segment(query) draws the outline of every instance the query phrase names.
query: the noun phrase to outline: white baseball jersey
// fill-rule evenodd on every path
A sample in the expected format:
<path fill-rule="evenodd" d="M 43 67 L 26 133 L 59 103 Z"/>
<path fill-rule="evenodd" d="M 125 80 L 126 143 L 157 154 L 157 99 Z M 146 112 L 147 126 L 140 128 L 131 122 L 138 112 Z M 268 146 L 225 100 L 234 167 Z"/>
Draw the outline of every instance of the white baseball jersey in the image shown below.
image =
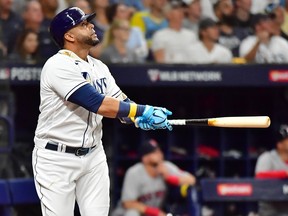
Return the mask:
<path fill-rule="evenodd" d="M 61 50 L 48 60 L 44 66 L 41 75 L 41 87 L 40 94 L 41 98 L 40 111 L 37 128 L 35 134 L 35 141 L 36 145 L 45 146 L 48 141 L 55 142 L 69 146 L 78 147 L 89 147 L 97 145 L 101 145 L 102 129 L 101 121 L 103 117 L 101 115 L 90 112 L 84 108 L 68 101 L 67 100 L 75 91 L 89 82 L 99 93 L 117 98 L 122 97 L 122 92 L 115 82 L 106 65 L 100 61 L 89 56 L 87 58 L 87 62 L 81 59 L 71 51 L 65 50 Z"/>
<path fill-rule="evenodd" d="M 268 44 L 264 44 L 262 43 L 260 44 L 256 54 L 255 61 L 257 63 L 287 63 L 288 61 L 288 42 L 283 38 L 279 36 L 272 36 Z M 243 40 L 240 45 L 239 52 L 240 56 L 242 57 L 248 54 L 251 50 L 256 44 L 258 40 L 259 39 L 255 36 L 249 36 Z"/>
<path fill-rule="evenodd" d="M 211 64 L 216 63 L 214 64 L 227 63 L 231 63 L 232 61 L 233 56 L 231 51 L 225 47 L 221 45 L 216 43 L 211 51 L 210 51 L 206 48 L 202 42 L 198 42 L 200 43 L 190 45 L 189 50 L 187 57 L 187 63 L 198 64 Z"/>
<path fill-rule="evenodd" d="M 196 35 L 193 31 L 183 28 L 178 31 L 175 30 L 168 27 L 169 28 L 162 29 L 158 31 L 153 35 L 151 48 L 154 52 L 158 50 L 164 50 L 164 62 L 167 63 L 185 63 L 187 60 L 187 47 L 188 47 L 192 44 L 194 44 L 198 40 Z"/>

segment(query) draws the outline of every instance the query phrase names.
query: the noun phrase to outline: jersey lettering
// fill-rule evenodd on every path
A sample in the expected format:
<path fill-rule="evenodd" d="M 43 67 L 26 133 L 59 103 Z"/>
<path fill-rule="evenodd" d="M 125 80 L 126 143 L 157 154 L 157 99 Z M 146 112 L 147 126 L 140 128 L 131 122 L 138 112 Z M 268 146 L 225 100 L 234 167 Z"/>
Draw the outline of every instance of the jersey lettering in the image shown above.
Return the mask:
<path fill-rule="evenodd" d="M 108 87 L 107 86 L 106 81 L 106 77 L 98 79 L 96 79 L 94 83 L 95 90 L 96 88 L 100 94 L 104 94 L 104 88 Z"/>

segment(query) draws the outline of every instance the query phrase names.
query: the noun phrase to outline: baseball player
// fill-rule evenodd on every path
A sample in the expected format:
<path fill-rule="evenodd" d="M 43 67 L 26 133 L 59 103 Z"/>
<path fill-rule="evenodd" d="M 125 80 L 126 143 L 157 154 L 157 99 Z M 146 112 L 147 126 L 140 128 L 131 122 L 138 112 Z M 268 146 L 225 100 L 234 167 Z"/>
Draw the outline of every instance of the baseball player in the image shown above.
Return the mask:
<path fill-rule="evenodd" d="M 183 185 L 182 191 L 189 187 L 189 185 L 194 185 L 196 181 L 195 177 L 189 173 L 181 170 L 173 163 L 164 160 L 163 154 L 156 140 L 151 139 L 144 142 L 141 146 L 140 150 L 141 162 L 137 163 L 128 169 L 125 175 L 123 185 L 120 203 L 112 215 L 115 216 L 138 216 L 142 215 L 157 216 L 165 216 L 168 214 L 163 209 L 168 190 L 168 185 L 179 186 Z"/>
<path fill-rule="evenodd" d="M 95 17 L 95 13 L 87 15 L 80 9 L 76 7 L 66 9 L 55 16 L 50 25 L 50 32 L 52 37 L 61 49 L 58 53 L 48 59 L 41 72 L 40 91 L 41 100 L 40 107 L 40 113 L 34 139 L 35 145 L 32 159 L 35 183 L 38 195 L 40 199 L 43 216 L 72 216 L 76 199 L 82 216 L 107 216 L 109 209 L 109 178 L 106 157 L 102 144 L 102 125 L 101 121 L 103 117 L 120 118 L 122 122 L 127 123 L 135 122 L 136 126 L 146 130 L 153 129 L 172 129 L 167 120 L 167 115 L 173 114 L 164 108 L 136 104 L 129 100 L 116 84 L 106 65 L 88 55 L 90 48 L 96 45 L 99 41 L 90 21 Z"/>

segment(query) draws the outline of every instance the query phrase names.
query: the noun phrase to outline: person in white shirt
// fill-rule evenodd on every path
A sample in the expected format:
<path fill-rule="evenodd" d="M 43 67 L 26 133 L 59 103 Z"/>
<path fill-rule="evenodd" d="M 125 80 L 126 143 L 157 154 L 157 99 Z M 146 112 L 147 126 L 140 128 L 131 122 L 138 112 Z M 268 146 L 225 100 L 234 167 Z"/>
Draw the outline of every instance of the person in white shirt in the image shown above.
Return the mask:
<path fill-rule="evenodd" d="M 152 45 L 151 47 L 155 61 L 158 63 L 185 63 L 187 55 L 187 45 L 195 43 L 197 40 L 197 36 L 193 31 L 183 28 L 182 24 L 184 16 L 184 12 L 181 4 L 177 2 L 172 2 L 166 7 L 166 12 L 167 18 L 169 22 L 169 26 L 168 27 L 158 31 L 153 35 L 152 40 Z"/>
<path fill-rule="evenodd" d="M 257 14 L 254 18 L 253 24 L 255 32 L 255 34 L 246 38 L 241 42 L 239 52 L 240 56 L 245 58 L 247 62 L 266 63 L 288 63 L 288 42 L 283 38 L 279 36 L 274 35 L 272 26 L 272 22 L 270 18 L 266 15 L 262 14 Z"/>
<path fill-rule="evenodd" d="M 196 44 L 189 44 L 189 49 L 187 57 L 187 63 L 199 64 L 228 63 L 232 63 L 232 52 L 227 48 L 217 43 L 219 36 L 219 28 L 216 22 L 209 18 L 201 20 L 199 27 L 199 37 L 200 41 Z"/>
<path fill-rule="evenodd" d="M 197 34 L 198 36 L 198 31 L 199 23 L 202 17 L 202 12 L 201 1 L 199 0 L 183 0 L 185 13 L 185 17 L 182 24 L 183 27 L 191 30 Z"/>

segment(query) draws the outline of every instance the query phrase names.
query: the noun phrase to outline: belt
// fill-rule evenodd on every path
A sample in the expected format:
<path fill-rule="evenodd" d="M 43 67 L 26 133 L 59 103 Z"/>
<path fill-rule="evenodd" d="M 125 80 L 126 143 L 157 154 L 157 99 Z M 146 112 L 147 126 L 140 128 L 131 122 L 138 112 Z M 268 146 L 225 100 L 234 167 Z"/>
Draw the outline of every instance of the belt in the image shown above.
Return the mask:
<path fill-rule="evenodd" d="M 93 149 L 97 146 L 96 145 L 88 148 L 80 147 L 75 147 L 67 146 L 62 149 L 62 148 L 60 149 L 58 144 L 56 143 L 52 143 L 48 142 L 45 147 L 45 149 L 49 149 L 50 150 L 62 152 L 75 154 L 77 156 L 82 156 L 87 154 Z"/>

